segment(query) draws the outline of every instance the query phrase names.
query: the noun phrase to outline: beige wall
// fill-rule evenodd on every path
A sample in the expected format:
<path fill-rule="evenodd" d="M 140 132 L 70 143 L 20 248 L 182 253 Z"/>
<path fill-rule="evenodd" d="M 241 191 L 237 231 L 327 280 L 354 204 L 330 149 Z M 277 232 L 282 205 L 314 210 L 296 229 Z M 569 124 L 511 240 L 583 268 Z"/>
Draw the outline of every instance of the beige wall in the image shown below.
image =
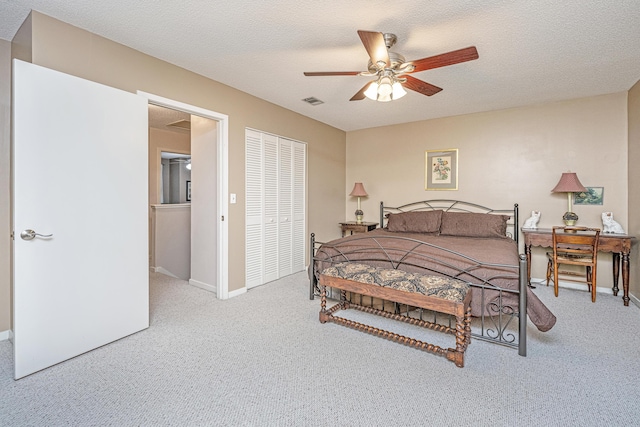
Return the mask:
<path fill-rule="evenodd" d="M 528 107 L 452 117 L 356 131 L 347 133 L 347 179 L 344 194 L 350 192 L 355 181 L 362 181 L 369 195 L 362 205 L 366 220 L 378 222 L 380 200 L 392 206 L 425 199 L 448 198 L 473 202 L 494 208 L 509 208 L 515 203 L 519 203 L 522 223 L 533 210 L 541 210 L 540 228 L 561 224 L 561 217 L 567 208 L 566 195 L 550 193 L 564 171 L 575 171 L 584 186 L 605 186 L 604 206 L 573 206 L 580 218 L 578 224 L 601 226 L 600 212 L 613 211 L 617 221 L 627 227 L 627 93 L 609 95 Z M 424 191 L 425 150 L 459 148 L 459 191 Z M 598 271 L 598 285 L 611 287 L 611 254 L 602 254 Z M 543 250 L 538 248 L 533 251 L 533 277 L 544 277 L 546 264 Z M 357 200 L 347 197 L 346 218 L 352 219 Z"/>
<path fill-rule="evenodd" d="M 345 185 L 346 133 L 342 131 L 191 72 L 33 11 L 26 40 L 31 36 L 31 58 L 33 63 L 131 92 L 139 90 L 224 114 L 229 115 L 229 192 L 237 194 L 238 203 L 229 206 L 229 291 L 244 287 L 245 257 L 244 218 L 244 133 L 247 126 L 308 143 L 308 230 L 326 238 L 337 236 L 336 220 L 342 217 L 345 204 L 343 193 Z M 8 274 L 2 274 L 2 292 L 9 287 Z M 0 307 L 0 318 L 7 316 L 8 303 Z M 8 149 L 3 149 L 0 157 L 9 158 Z M 7 67 L 8 59 L 2 62 L 2 67 Z"/>
<path fill-rule="evenodd" d="M 151 222 L 153 230 L 152 247 L 153 258 L 151 266 L 155 268 L 155 271 L 185 280 L 189 280 L 191 269 L 191 204 L 170 204 L 168 205 L 155 205 L 151 207 Z"/>
<path fill-rule="evenodd" d="M 636 236 L 640 236 L 640 170 L 637 166 L 640 162 L 640 82 L 638 82 L 629 90 L 628 97 L 628 142 L 629 146 L 628 163 L 629 167 L 628 180 L 629 219 L 627 232 Z M 630 293 L 636 297 L 640 298 L 640 256 L 638 252 L 639 246 L 636 244 L 633 248 L 630 261 L 631 265 L 630 278 Z"/>
<path fill-rule="evenodd" d="M 26 62 L 32 62 L 32 18 L 30 14 L 25 20 L 15 35 L 11 43 L 11 52 L 12 58 L 16 58 Z"/>
<path fill-rule="evenodd" d="M 0 39 L 0 332 L 9 330 L 11 322 L 10 251 L 11 245 L 10 234 L 11 230 L 10 209 L 10 123 L 11 101 L 11 43 Z"/>

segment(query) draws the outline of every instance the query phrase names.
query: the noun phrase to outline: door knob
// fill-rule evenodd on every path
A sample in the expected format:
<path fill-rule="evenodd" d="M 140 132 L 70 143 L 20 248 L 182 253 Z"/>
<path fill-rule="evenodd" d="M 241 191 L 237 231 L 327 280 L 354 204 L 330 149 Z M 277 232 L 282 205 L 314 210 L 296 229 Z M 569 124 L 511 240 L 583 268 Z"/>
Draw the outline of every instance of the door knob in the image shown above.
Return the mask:
<path fill-rule="evenodd" d="M 53 236 L 53 234 L 43 235 L 45 234 L 36 233 L 34 230 L 28 229 L 26 230 L 25 230 L 20 233 L 20 237 L 24 240 L 31 240 L 35 238 L 37 236 L 45 238 L 49 238 Z"/>

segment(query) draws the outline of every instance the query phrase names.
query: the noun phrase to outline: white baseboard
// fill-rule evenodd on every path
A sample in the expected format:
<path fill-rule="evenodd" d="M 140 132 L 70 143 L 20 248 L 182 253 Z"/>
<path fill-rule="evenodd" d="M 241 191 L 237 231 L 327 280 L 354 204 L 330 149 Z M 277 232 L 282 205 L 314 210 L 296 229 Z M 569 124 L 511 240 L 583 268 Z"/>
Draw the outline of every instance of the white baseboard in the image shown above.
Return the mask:
<path fill-rule="evenodd" d="M 206 290 L 213 293 L 217 295 L 217 289 L 215 286 L 202 282 L 193 279 L 189 279 L 189 284 L 196 287 Z M 228 292 L 228 298 L 232 298 L 243 294 L 247 292 L 247 288 L 245 287 L 232 291 Z"/>
<path fill-rule="evenodd" d="M 10 330 L 6 330 L 8 331 L 0 331 L 0 341 L 11 340 L 11 335 L 12 335 Z"/>
<path fill-rule="evenodd" d="M 202 282 L 192 279 L 189 279 L 189 284 L 196 287 L 206 290 L 215 294 L 217 294 L 217 290 L 216 286 L 215 286 Z"/>
<path fill-rule="evenodd" d="M 165 275 L 181 280 L 185 280 L 178 277 L 169 271 L 164 268 L 160 266 L 156 267 L 154 269 L 156 273 L 160 273 Z"/>
<path fill-rule="evenodd" d="M 238 296 L 246 293 L 248 288 L 244 287 L 233 291 L 230 291 L 228 294 L 228 298 L 230 298 Z"/>
<path fill-rule="evenodd" d="M 560 280 L 559 283 L 559 288 L 571 289 L 584 291 L 588 291 L 588 286 L 585 284 L 581 284 L 572 282 L 568 282 Z M 546 279 L 531 278 L 531 284 L 538 286 L 546 286 Z M 596 292 L 599 293 L 613 295 L 613 291 L 612 288 L 596 287 Z M 550 281 L 548 286 L 552 287 L 554 282 Z M 622 292 L 622 289 L 619 290 Z"/>

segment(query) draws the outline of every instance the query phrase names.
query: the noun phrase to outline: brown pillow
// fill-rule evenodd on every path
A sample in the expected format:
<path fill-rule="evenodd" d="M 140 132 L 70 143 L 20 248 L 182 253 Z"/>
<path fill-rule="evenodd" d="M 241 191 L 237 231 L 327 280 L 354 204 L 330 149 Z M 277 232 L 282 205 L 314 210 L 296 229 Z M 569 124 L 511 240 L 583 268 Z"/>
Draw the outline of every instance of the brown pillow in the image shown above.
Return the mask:
<path fill-rule="evenodd" d="M 440 231 L 440 235 L 454 236 L 477 237 L 506 237 L 507 220 L 510 216 L 501 215 L 478 213 L 454 212 L 444 212 L 442 216 Z"/>
<path fill-rule="evenodd" d="M 439 232 L 443 210 L 435 210 L 433 211 L 420 211 L 406 212 L 395 214 L 390 214 L 388 217 L 387 227 L 388 231 L 397 232 L 410 232 L 431 233 L 435 233 Z"/>

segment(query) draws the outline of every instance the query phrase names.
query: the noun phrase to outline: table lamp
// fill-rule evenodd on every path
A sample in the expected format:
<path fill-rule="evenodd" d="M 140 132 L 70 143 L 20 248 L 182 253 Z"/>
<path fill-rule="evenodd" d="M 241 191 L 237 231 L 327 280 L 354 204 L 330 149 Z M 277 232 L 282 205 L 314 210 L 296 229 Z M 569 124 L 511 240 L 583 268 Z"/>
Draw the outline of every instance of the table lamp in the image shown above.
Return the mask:
<path fill-rule="evenodd" d="M 358 204 L 357 209 L 355 212 L 356 218 L 356 222 L 360 225 L 363 221 L 363 212 L 361 209 L 361 197 L 367 197 L 368 195 L 364 188 L 362 183 L 356 182 L 350 196 L 358 198 Z"/>
<path fill-rule="evenodd" d="M 586 192 L 587 190 L 580 182 L 576 174 L 577 173 L 566 172 L 568 173 L 563 173 L 558 184 L 550 192 L 567 192 L 568 210 L 563 216 L 563 220 L 566 226 L 574 226 L 579 217 L 572 211 L 572 193 L 581 192 Z"/>

